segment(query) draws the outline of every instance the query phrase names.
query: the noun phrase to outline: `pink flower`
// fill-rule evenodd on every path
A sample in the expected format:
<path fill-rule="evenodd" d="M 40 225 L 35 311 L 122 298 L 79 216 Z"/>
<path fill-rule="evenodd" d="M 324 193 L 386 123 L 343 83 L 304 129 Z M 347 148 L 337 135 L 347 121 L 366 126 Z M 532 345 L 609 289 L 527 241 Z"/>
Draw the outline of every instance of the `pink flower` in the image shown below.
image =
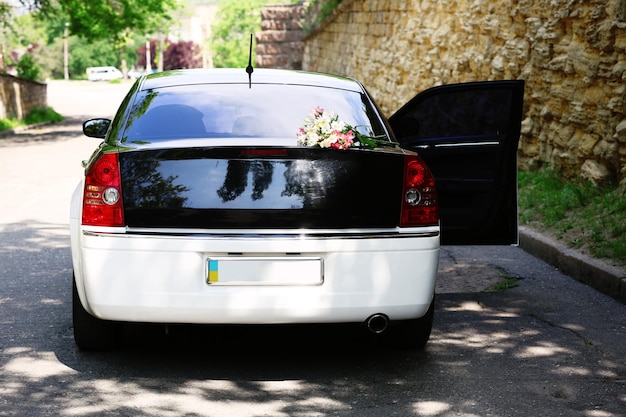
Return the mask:
<path fill-rule="evenodd" d="M 323 115 L 324 111 L 324 109 L 319 106 L 317 106 L 313 109 L 312 113 L 316 116 L 314 117 L 319 117 Z"/>
<path fill-rule="evenodd" d="M 337 131 L 334 131 L 333 134 L 336 138 L 335 142 L 330 146 L 334 149 L 339 149 L 344 150 L 348 149 L 353 146 L 354 140 L 354 132 L 351 130 L 346 131 L 345 133 Z"/>

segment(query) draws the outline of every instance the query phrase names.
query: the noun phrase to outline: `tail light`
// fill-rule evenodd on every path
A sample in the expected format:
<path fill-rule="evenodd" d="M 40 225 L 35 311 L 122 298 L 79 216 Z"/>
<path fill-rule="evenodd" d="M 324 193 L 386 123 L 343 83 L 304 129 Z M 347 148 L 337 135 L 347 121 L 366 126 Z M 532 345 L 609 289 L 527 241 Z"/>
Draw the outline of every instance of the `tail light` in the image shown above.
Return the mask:
<path fill-rule="evenodd" d="M 121 188 L 120 173 L 117 154 L 102 154 L 92 165 L 86 174 L 83 200 L 82 225 L 103 226 L 124 226 L 124 221 Z"/>
<path fill-rule="evenodd" d="M 439 218 L 437 193 L 435 180 L 427 166 L 422 159 L 416 156 L 406 156 L 405 161 L 404 178 L 400 227 L 431 226 L 439 224 Z"/>

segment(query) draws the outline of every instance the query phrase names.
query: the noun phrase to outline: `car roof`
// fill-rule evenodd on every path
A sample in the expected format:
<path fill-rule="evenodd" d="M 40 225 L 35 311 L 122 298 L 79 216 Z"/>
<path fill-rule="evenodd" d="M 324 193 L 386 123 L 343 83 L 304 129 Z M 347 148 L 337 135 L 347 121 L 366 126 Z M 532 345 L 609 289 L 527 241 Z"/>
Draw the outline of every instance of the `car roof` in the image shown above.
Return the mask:
<path fill-rule="evenodd" d="M 211 69 L 187 69 L 167 71 L 146 75 L 141 82 L 139 89 L 144 90 L 185 85 L 212 84 L 249 84 L 249 77 L 244 68 L 215 68 Z M 251 75 L 251 85 L 262 84 L 306 85 L 341 89 L 359 92 L 364 92 L 361 84 L 353 79 L 334 75 L 293 70 L 273 69 L 255 69 Z"/>

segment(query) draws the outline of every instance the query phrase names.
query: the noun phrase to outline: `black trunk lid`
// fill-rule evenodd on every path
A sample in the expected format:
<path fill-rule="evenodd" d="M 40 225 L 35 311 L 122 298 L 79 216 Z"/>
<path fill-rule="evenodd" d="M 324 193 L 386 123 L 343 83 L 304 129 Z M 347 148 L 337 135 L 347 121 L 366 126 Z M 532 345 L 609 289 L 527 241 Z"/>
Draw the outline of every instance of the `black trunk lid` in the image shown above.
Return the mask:
<path fill-rule="evenodd" d="M 126 223 L 129 227 L 152 228 L 247 229 L 335 229 L 396 227 L 399 223 L 404 162 L 404 152 L 395 149 L 342 151 L 316 148 L 234 147 L 143 150 L 123 152 L 119 156 L 121 172 Z"/>

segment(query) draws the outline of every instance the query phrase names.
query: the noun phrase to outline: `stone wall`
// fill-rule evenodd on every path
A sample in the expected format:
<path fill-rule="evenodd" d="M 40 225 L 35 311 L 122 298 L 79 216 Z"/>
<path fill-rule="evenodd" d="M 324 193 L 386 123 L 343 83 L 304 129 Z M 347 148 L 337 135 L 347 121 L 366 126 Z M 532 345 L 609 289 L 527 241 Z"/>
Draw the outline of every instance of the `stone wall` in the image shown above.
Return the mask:
<path fill-rule="evenodd" d="M 13 118 L 21 120 L 33 110 L 37 108 L 43 108 L 47 107 L 47 85 L 38 82 L 12 76 L 8 74 L 0 73 L 0 119 L 9 118 Z"/>
<path fill-rule="evenodd" d="M 626 120 L 625 116 L 626 76 L 626 0 L 438 0 L 344 0 L 330 17 L 317 29 L 305 37 L 304 69 L 353 76 L 364 83 L 388 116 L 418 92 L 436 85 L 470 81 L 504 79 L 526 79 L 524 118 L 519 152 L 520 168 L 534 169 L 544 166 L 553 167 L 566 177 L 588 179 L 598 183 L 619 182 L 626 191 Z"/>
<path fill-rule="evenodd" d="M 303 34 L 298 24 L 302 17 L 303 9 L 301 5 L 264 6 L 261 13 L 262 23 L 261 21 L 262 31 L 256 34 L 256 66 L 270 68 L 301 69 L 304 45 L 302 40 Z"/>

